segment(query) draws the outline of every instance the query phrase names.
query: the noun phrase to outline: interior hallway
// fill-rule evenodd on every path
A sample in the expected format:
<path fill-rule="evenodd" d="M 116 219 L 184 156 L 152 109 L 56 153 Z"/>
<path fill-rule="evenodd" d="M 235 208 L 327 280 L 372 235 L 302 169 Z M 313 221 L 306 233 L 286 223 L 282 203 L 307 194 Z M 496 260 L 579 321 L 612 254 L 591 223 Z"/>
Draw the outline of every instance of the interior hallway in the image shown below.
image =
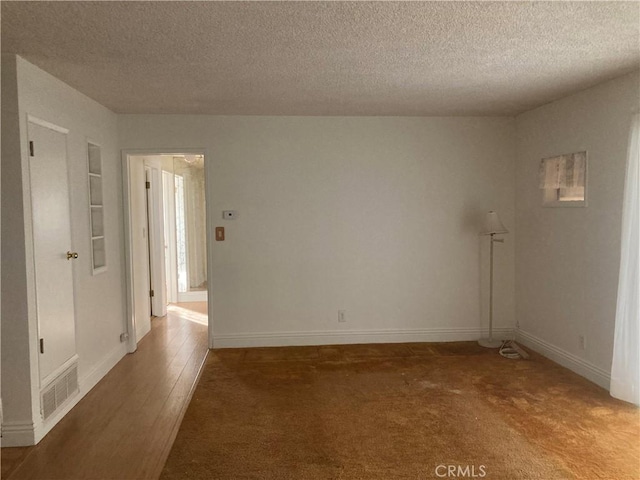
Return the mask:
<path fill-rule="evenodd" d="M 176 434 L 199 372 L 207 353 L 207 329 L 206 302 L 169 305 L 167 316 L 153 319 L 151 331 L 141 341 L 135 354 L 125 356 L 37 446 L 21 448 L 2 448 L 2 479 L 127 479 L 158 478 Z"/>

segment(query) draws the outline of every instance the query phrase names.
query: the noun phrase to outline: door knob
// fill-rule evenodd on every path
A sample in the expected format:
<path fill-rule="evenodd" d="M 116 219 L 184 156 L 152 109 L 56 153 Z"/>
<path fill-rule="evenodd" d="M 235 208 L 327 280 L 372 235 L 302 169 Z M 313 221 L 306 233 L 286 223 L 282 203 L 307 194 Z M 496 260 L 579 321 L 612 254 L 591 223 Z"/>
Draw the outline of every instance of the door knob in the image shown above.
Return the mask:
<path fill-rule="evenodd" d="M 67 255 L 67 260 L 73 259 L 77 259 L 78 257 L 78 253 L 76 252 L 72 252 L 68 251 L 66 255 Z"/>

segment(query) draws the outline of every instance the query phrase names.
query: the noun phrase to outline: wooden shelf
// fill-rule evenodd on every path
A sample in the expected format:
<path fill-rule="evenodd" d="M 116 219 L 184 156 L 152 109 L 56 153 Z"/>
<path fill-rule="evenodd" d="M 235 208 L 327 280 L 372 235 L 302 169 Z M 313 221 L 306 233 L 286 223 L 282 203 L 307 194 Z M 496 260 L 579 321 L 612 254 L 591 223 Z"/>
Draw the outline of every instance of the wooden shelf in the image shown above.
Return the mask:
<path fill-rule="evenodd" d="M 107 267 L 105 238 L 103 202 L 102 164 L 100 147 L 92 142 L 88 142 L 88 177 L 90 204 L 89 212 L 90 218 L 91 252 L 91 263 L 93 275 L 104 272 Z M 102 235 L 94 235 L 94 233 L 99 233 Z"/>

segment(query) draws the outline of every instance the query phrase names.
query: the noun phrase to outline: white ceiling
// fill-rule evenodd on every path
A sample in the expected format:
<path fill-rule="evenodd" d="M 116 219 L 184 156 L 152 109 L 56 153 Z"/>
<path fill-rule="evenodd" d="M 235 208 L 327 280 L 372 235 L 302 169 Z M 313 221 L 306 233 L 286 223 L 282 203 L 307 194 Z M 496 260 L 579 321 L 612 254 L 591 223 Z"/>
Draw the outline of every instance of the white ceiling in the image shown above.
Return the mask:
<path fill-rule="evenodd" d="M 118 113 L 168 113 L 294 115 L 513 115 L 639 68 L 640 2 L 152 2 L 2 2 L 2 52 L 16 53 Z"/>

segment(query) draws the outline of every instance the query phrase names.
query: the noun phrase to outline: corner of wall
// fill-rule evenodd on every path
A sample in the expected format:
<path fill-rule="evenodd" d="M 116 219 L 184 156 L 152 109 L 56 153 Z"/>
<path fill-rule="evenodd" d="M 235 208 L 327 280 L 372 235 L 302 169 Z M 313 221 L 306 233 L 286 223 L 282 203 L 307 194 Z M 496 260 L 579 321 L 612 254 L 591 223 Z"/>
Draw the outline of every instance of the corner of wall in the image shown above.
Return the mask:
<path fill-rule="evenodd" d="M 628 131 L 633 105 L 637 107 L 640 91 L 638 72 L 632 72 L 523 113 L 516 117 L 516 141 L 517 155 L 515 200 L 517 236 L 515 267 L 516 314 L 517 336 L 525 345 L 601 386 L 608 389 L 613 345 L 613 332 L 619 263 L 622 200 Z M 583 208 L 542 208 L 542 195 L 537 184 L 537 172 L 540 159 L 548 156 L 583 150 L 588 152 L 589 171 L 588 186 L 589 204 Z M 586 347 L 580 347 L 579 336 L 589 339 Z"/>
<path fill-rule="evenodd" d="M 26 266 L 26 246 L 23 191 L 22 153 L 18 90 L 18 68 L 16 55 L 2 54 L 2 103 L 1 190 L 2 200 L 1 223 L 2 237 L 1 270 L 2 274 L 1 291 L 2 302 L 1 309 L 2 323 L 1 327 L 2 353 L 2 374 L 3 428 L 22 432 L 24 425 L 32 422 L 31 362 L 29 348 L 21 348 L 17 345 L 31 345 L 28 318 L 28 300 Z"/>

